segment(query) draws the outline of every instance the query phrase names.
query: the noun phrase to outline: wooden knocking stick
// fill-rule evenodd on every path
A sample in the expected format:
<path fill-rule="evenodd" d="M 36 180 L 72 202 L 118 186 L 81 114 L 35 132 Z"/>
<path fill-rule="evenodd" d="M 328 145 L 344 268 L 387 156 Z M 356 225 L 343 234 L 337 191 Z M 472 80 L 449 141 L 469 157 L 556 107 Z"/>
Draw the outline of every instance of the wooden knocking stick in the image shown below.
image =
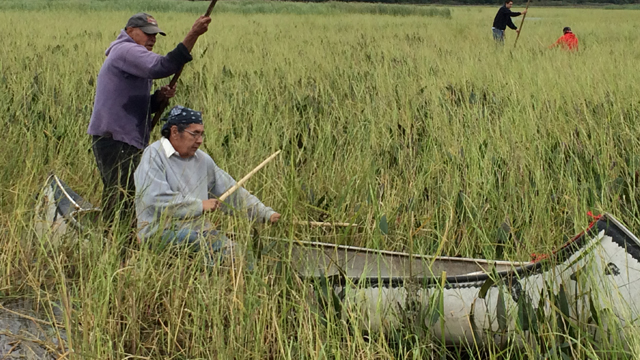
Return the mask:
<path fill-rule="evenodd" d="M 314 227 L 354 227 L 352 228 L 365 227 L 360 225 L 352 223 L 336 222 L 332 223 L 328 222 L 306 221 L 296 220 L 291 221 L 297 225 L 306 225 Z M 419 228 L 411 234 L 414 235 L 419 232 L 428 232 L 428 229 Z"/>
<path fill-rule="evenodd" d="M 254 169 L 245 176 L 223 194 L 219 198 L 220 201 L 224 201 L 245 183 L 257 172 L 278 155 L 282 151 L 278 149 L 278 151 L 271 155 Z"/>
<path fill-rule="evenodd" d="M 297 225 L 305 225 L 321 227 L 359 227 L 359 225 L 358 224 L 346 223 L 339 223 L 341 222 L 335 223 L 324 222 L 310 221 L 304 221 L 294 220 L 293 223 Z"/>

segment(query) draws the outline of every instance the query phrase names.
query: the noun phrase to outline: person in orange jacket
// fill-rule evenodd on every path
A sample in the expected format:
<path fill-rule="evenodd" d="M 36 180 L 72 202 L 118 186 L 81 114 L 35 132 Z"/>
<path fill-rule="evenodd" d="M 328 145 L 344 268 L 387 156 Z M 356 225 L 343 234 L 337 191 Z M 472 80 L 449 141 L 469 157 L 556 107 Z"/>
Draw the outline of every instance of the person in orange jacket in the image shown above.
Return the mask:
<path fill-rule="evenodd" d="M 578 51 L 578 39 L 572 31 L 570 27 L 563 27 L 563 35 L 552 45 L 548 48 L 553 48 L 557 46 L 561 46 L 564 49 L 571 51 Z"/>

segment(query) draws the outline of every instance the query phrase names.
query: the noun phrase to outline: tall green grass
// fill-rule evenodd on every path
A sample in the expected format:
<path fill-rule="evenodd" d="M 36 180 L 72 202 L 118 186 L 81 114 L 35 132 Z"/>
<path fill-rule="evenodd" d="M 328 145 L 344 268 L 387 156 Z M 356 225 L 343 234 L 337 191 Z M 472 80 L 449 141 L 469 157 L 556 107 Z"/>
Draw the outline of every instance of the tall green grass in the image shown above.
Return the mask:
<path fill-rule="evenodd" d="M 229 0 L 216 4 L 216 13 L 257 14 L 284 14 L 307 15 L 367 14 L 378 14 L 407 16 L 412 15 L 417 16 L 438 17 L 451 18 L 451 9 L 435 6 L 395 5 L 333 2 L 320 4 L 314 3 L 284 2 L 280 1 Z M 206 9 L 208 2 L 197 2 L 173 0 L 138 0 L 134 1 L 114 0 L 33 0 L 28 1 L 6 0 L 0 4 L 0 9 L 4 10 L 39 11 L 62 10 L 103 11 L 121 11 L 128 10 L 132 12 L 146 11 L 151 12 L 180 12 L 202 14 Z"/>
<path fill-rule="evenodd" d="M 283 149 L 281 157 L 254 177 L 246 187 L 284 216 L 280 225 L 265 227 L 234 218 L 221 218 L 221 228 L 239 234 L 239 242 L 249 244 L 253 227 L 263 236 L 321 241 L 430 254 L 441 248 L 441 255 L 528 260 L 530 253 L 546 253 L 585 228 L 590 220 L 585 212 L 612 212 L 633 229 L 640 228 L 638 201 L 640 85 L 637 64 L 640 48 L 635 26 L 635 13 L 603 10 L 532 9 L 516 50 L 511 31 L 503 48 L 493 43 L 490 28 L 495 8 L 457 8 L 452 17 L 388 16 L 336 14 L 332 4 L 294 4 L 301 7 L 314 5 L 330 16 L 314 15 L 221 13 L 215 16 L 209 32 L 195 45 L 193 62 L 185 68 L 174 103 L 204 111 L 208 136 L 203 147 L 221 167 L 238 179 L 276 149 Z M 34 236 L 32 219 L 36 193 L 49 172 L 55 172 L 92 203 L 99 204 L 101 187 L 86 129 L 91 114 L 96 77 L 106 50 L 133 11 L 151 9 L 168 36 L 159 40 L 156 51 L 164 54 L 183 38 L 204 3 L 181 3 L 176 11 L 137 3 L 115 10 L 109 1 L 33 11 L 33 3 L 1 3 L 0 28 L 4 37 L 0 63 L 1 146 L 6 156 L 0 157 L 1 211 L 0 291 L 4 300 L 21 297 L 62 304 L 68 318 L 64 319 L 77 358 L 125 358 L 127 353 L 154 358 L 377 358 L 454 356 L 432 339 L 403 333 L 393 342 L 383 335 L 354 334 L 343 320 L 326 323 L 306 299 L 309 290 L 286 267 L 267 257 L 254 272 L 203 267 L 201 255 L 157 253 L 144 249 L 130 249 L 126 265 L 121 264 L 120 248 L 131 241 L 125 228 L 106 239 L 96 226 L 58 241 Z M 305 229 L 291 225 L 291 218 L 357 222 L 366 228 L 355 237 L 352 230 Z M 581 41 L 579 54 L 547 50 L 567 25 L 572 27 Z M 500 358 L 517 351 L 511 346 L 508 350 L 472 351 L 478 357 Z M 621 355 L 625 344 L 615 343 L 611 353 Z M 542 345 L 535 343 L 525 351 L 536 353 Z M 549 342 L 558 330 L 550 325 Z M 588 339 L 578 349 L 588 350 Z"/>

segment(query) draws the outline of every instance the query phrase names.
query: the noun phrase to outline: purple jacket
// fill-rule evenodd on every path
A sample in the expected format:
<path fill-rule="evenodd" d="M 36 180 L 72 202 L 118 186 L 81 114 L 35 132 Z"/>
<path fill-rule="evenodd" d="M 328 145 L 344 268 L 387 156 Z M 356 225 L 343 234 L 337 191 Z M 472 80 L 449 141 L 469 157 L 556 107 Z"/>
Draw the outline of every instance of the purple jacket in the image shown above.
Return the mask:
<path fill-rule="evenodd" d="M 104 53 L 107 57 L 98 75 L 94 107 L 87 134 L 108 137 L 128 144 L 140 149 L 144 149 L 148 145 L 151 125 L 151 95 L 152 79 L 158 79 L 167 77 L 175 73 L 186 63 L 193 60 L 187 48 L 181 43 L 164 57 L 147 50 L 144 46 L 137 44 L 123 29 L 120 34 Z"/>

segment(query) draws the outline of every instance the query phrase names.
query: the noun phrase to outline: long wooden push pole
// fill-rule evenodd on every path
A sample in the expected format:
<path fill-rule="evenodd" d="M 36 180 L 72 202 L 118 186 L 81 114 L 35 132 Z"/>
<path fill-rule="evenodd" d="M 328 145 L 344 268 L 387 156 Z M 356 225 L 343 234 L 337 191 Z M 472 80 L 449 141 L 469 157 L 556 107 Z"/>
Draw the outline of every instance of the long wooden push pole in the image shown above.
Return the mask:
<path fill-rule="evenodd" d="M 524 21 L 526 17 L 526 12 L 523 16 L 520 26 L 519 31 L 517 34 L 514 44 L 514 48 L 516 47 L 518 39 L 520 35 L 521 31 L 523 27 Z M 525 10 L 526 11 L 528 12 L 528 9 L 530 4 L 530 0 L 528 0 Z"/>
<path fill-rule="evenodd" d="M 169 100 L 165 99 L 161 104 L 157 112 L 156 112 L 152 121 L 151 129 L 153 129 L 157 124 L 164 111 L 169 104 Z M 183 68 L 180 68 L 174 75 L 169 84 L 169 88 L 175 86 L 182 72 Z M 205 17 L 211 15 L 213 9 L 217 2 L 217 0 L 211 0 L 211 1 L 204 15 Z"/>

